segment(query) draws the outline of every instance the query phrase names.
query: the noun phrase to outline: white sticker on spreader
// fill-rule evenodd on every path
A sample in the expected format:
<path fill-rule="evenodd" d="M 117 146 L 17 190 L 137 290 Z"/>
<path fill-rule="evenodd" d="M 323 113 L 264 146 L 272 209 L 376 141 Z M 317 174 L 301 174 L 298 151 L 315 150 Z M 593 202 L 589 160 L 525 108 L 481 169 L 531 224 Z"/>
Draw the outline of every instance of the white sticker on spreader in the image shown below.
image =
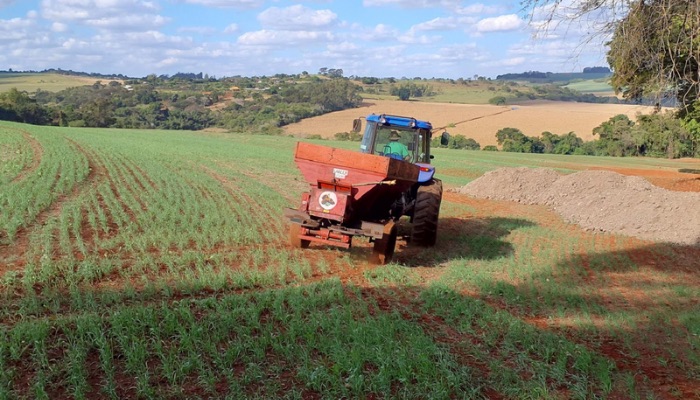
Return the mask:
<path fill-rule="evenodd" d="M 348 171 L 343 169 L 335 168 L 333 169 L 334 177 L 337 179 L 344 179 L 347 177 L 348 173 Z"/>

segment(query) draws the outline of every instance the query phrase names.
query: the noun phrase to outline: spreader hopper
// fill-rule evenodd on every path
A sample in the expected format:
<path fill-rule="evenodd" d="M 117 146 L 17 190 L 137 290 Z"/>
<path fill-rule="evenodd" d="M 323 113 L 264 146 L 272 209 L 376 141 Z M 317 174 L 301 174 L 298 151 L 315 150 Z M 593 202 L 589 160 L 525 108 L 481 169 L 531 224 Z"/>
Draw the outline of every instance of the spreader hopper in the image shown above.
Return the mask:
<path fill-rule="evenodd" d="M 420 170 L 417 165 L 386 157 L 308 143 L 298 142 L 294 160 L 306 180 L 321 197 L 326 194 L 326 204 L 323 198 L 316 199 L 310 198 L 311 204 L 318 200 L 321 214 L 343 217 L 343 222 L 350 222 L 358 220 L 375 220 L 378 216 L 386 215 L 389 208 L 402 194 L 417 182 Z M 333 200 L 331 194 L 325 192 L 335 192 L 335 194 L 347 194 L 349 205 L 342 210 L 325 210 L 323 206 Z"/>

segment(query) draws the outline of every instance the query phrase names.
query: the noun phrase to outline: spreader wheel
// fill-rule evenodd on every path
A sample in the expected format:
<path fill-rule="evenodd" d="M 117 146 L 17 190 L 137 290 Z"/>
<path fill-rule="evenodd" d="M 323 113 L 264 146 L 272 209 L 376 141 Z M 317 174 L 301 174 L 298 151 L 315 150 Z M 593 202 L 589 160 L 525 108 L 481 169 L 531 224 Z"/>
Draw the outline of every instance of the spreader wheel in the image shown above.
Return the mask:
<path fill-rule="evenodd" d="M 289 236 L 291 245 L 297 248 L 308 248 L 311 241 L 307 240 L 301 239 L 301 225 L 293 223 L 290 226 Z"/>
<path fill-rule="evenodd" d="M 375 240 L 371 258 L 371 262 L 381 265 L 388 264 L 393 258 L 397 237 L 397 227 L 393 221 L 387 224 L 384 229 L 384 233 L 381 239 Z"/>

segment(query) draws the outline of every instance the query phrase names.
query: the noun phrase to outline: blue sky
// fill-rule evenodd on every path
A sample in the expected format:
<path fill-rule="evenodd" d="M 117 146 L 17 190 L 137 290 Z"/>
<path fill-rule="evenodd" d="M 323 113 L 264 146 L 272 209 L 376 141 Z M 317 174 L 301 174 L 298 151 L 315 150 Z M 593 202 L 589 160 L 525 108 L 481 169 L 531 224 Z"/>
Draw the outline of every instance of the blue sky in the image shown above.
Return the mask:
<path fill-rule="evenodd" d="M 494 78 L 499 74 L 524 71 L 579 72 L 583 67 L 605 65 L 605 47 L 598 42 L 583 45 L 579 35 L 592 27 L 565 24 L 536 37 L 537 17 L 532 25 L 521 11 L 520 0 L 467 1 L 453 0 L 309 0 L 305 1 L 265 0 L 0 0 L 0 69 L 35 70 L 58 68 L 88 72 L 117 73 L 138 77 L 150 74 L 173 74 L 177 72 L 203 72 L 213 76 L 258 76 L 282 73 L 318 72 L 322 67 L 342 69 L 345 76 L 467 78 L 477 75 Z"/>

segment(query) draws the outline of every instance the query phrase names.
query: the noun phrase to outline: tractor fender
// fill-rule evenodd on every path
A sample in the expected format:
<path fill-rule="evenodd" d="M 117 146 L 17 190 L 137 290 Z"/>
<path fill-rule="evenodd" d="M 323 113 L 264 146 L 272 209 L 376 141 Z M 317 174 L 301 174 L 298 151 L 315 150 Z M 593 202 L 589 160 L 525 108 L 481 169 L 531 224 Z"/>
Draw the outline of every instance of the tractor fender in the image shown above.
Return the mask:
<path fill-rule="evenodd" d="M 433 177 L 435 173 L 435 167 L 429 164 L 419 163 L 414 164 L 417 165 L 420 169 L 418 178 L 418 182 L 421 183 L 425 183 L 431 180 Z"/>

